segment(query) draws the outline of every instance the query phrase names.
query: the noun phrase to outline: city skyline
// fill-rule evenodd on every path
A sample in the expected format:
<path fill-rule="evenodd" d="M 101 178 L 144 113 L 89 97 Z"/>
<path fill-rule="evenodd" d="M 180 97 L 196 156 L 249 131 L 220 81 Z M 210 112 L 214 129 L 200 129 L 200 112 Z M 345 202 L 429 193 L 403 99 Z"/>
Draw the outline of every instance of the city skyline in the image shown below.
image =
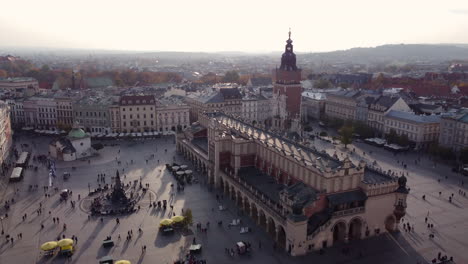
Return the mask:
<path fill-rule="evenodd" d="M 372 47 L 387 44 L 401 44 L 426 43 L 430 44 L 451 43 L 468 43 L 468 36 L 463 33 L 468 31 L 468 4 L 461 1 L 413 1 L 409 3 L 398 0 L 389 5 L 376 6 L 374 2 L 365 0 L 351 3 L 294 1 L 286 3 L 282 2 L 257 1 L 253 2 L 237 1 L 233 6 L 226 6 L 210 0 L 170 3 L 160 2 L 138 1 L 129 6 L 126 2 L 102 1 L 95 3 L 84 1 L 72 6 L 55 0 L 40 1 L 16 1 L 3 4 L 4 10 L 21 10 L 19 16 L 17 12 L 4 12 L 0 17 L 0 30 L 6 38 L 0 39 L 0 47 L 30 47 L 148 51 L 220 52 L 224 51 L 261 52 L 281 51 L 289 28 L 292 28 L 292 38 L 299 52 L 318 52 L 347 49 L 355 47 Z"/>

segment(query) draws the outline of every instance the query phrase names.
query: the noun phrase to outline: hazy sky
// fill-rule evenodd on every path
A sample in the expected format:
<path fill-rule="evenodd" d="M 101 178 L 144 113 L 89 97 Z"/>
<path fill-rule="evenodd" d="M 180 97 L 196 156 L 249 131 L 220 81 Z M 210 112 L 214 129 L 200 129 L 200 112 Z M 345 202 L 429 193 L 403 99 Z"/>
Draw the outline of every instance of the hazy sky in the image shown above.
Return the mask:
<path fill-rule="evenodd" d="M 283 49 L 289 26 L 291 29 L 296 51 L 324 51 L 399 43 L 468 43 L 468 0 L 341 0 L 311 0 L 299 1 L 285 0 L 281 1 L 269 0 L 236 0 L 232 1 L 218 0 L 125 0 L 81 0 L 77 1 L 57 0 L 1 0 L 0 5 L 0 46 L 27 46 L 141 50 L 186 51 L 244 51 L 253 52 L 276 51 Z"/>

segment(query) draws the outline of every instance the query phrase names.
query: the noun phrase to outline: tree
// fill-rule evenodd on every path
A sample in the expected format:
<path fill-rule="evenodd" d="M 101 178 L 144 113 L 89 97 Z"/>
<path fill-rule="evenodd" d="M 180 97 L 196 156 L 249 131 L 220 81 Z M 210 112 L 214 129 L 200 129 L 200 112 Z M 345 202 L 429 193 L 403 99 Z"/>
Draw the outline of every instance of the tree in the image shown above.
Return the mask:
<path fill-rule="evenodd" d="M 190 227 L 193 223 L 193 218 L 191 209 L 187 208 L 188 209 L 184 209 L 183 215 L 184 217 L 184 221 L 185 225 L 189 226 L 190 224 Z"/>
<path fill-rule="evenodd" d="M 461 149 L 459 154 L 460 158 L 460 162 L 464 164 L 468 163 L 468 148 L 465 148 Z"/>
<path fill-rule="evenodd" d="M 374 136 L 374 130 L 369 126 L 363 122 L 358 121 L 353 124 L 354 129 L 355 133 L 360 134 L 358 135 L 362 138 L 369 138 Z"/>
<path fill-rule="evenodd" d="M 391 129 L 389 133 L 387 134 L 386 135 L 386 139 L 389 144 L 397 143 L 398 139 L 398 135 L 394 129 Z"/>
<path fill-rule="evenodd" d="M 345 145 L 345 148 L 347 148 L 347 145 L 351 143 L 352 143 L 352 138 L 354 131 L 353 127 L 351 126 L 343 126 L 339 131 L 341 143 Z"/>
<path fill-rule="evenodd" d="M 323 79 L 319 79 L 314 82 L 314 87 L 320 89 L 325 89 L 332 88 L 333 86 L 333 85 L 330 81 Z"/>
<path fill-rule="evenodd" d="M 226 73 L 223 79 L 223 82 L 232 83 L 238 83 L 240 78 L 238 72 L 233 70 L 234 71 L 230 71 L 226 72 Z"/>
<path fill-rule="evenodd" d="M 407 135 L 405 134 L 401 135 L 397 138 L 397 143 L 402 146 L 408 146 L 410 143 L 410 141 Z"/>

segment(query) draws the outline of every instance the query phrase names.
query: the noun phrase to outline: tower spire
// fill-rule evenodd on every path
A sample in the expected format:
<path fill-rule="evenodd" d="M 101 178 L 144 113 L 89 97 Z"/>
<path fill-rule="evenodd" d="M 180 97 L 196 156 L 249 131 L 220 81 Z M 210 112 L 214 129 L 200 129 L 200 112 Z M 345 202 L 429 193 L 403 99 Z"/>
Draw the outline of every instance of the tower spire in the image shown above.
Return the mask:
<path fill-rule="evenodd" d="M 289 34 L 289 39 L 291 39 L 291 28 L 289 26 L 289 31 L 288 36 Z"/>

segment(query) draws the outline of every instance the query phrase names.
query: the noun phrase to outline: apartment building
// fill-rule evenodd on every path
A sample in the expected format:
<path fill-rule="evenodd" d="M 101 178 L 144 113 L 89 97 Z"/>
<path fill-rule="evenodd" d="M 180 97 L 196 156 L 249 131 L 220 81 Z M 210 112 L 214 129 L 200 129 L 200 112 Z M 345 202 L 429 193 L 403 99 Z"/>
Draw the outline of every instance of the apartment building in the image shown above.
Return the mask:
<path fill-rule="evenodd" d="M 120 132 L 128 133 L 135 132 L 144 132 L 155 131 L 157 130 L 156 113 L 156 100 L 154 95 L 126 95 L 120 97 L 119 104 L 120 124 Z"/>
<path fill-rule="evenodd" d="M 460 111 L 462 112 L 453 115 L 449 115 L 441 117 L 439 144 L 442 146 L 450 148 L 459 151 L 465 148 L 468 148 L 468 111 Z"/>
<path fill-rule="evenodd" d="M 408 139 L 416 144 L 416 148 L 424 148 L 429 146 L 430 144 L 438 141 L 440 132 L 440 116 L 416 115 L 413 113 L 402 111 L 391 110 L 384 116 L 385 122 L 385 127 L 384 131 L 387 135 L 392 129 L 399 135 L 406 135 Z"/>

